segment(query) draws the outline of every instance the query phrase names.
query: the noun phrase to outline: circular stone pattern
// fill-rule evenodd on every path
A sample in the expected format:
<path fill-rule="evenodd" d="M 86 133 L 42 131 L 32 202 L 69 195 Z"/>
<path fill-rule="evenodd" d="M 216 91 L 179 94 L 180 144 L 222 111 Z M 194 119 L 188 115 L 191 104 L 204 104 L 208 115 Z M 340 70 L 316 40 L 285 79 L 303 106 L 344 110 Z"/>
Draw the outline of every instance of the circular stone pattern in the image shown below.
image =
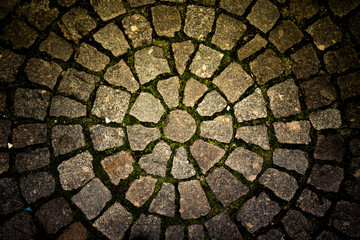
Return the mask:
<path fill-rule="evenodd" d="M 194 134 L 196 130 L 196 123 L 194 119 L 190 114 L 185 111 L 181 110 L 173 110 L 175 111 L 170 112 L 164 125 L 164 129 L 163 129 L 165 137 L 166 137 L 174 141 L 175 141 L 183 143 L 191 139 L 191 138 Z"/>

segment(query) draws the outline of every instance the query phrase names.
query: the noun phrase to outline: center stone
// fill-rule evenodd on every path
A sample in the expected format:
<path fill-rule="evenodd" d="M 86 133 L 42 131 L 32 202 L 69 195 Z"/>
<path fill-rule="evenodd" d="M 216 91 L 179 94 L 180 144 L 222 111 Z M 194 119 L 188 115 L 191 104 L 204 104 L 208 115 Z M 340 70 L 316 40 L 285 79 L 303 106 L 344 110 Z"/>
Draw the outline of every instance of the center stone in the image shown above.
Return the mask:
<path fill-rule="evenodd" d="M 170 112 L 168 116 L 164 125 L 164 133 L 165 137 L 174 141 L 175 141 L 183 143 L 189 140 L 194 134 L 196 130 L 196 123 L 194 119 L 190 114 L 185 111 L 181 110 L 175 110 Z"/>

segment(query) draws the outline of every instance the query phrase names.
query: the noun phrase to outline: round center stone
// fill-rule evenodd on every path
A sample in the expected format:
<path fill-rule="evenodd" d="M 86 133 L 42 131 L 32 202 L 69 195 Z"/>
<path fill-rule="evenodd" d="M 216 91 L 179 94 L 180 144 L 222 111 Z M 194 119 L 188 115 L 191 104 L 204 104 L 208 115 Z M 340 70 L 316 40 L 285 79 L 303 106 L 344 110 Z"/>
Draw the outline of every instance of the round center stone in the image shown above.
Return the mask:
<path fill-rule="evenodd" d="M 180 142 L 182 143 L 188 141 L 194 134 L 196 130 L 196 123 L 194 119 L 190 114 L 185 111 L 181 110 L 175 110 L 171 112 L 170 112 L 164 125 L 164 135 L 168 138 L 174 141 Z"/>

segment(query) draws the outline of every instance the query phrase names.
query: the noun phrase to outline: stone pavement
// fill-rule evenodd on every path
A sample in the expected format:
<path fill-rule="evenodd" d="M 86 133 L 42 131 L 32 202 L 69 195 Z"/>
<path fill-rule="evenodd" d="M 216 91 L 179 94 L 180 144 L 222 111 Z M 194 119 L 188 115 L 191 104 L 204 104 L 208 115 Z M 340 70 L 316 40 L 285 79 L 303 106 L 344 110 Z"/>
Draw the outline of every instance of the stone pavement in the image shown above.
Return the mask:
<path fill-rule="evenodd" d="M 267 239 L 360 239 L 360 60 L 360 2 L 356 0 L 160 0 L 1 0 L 0 8 L 0 239 Z"/>

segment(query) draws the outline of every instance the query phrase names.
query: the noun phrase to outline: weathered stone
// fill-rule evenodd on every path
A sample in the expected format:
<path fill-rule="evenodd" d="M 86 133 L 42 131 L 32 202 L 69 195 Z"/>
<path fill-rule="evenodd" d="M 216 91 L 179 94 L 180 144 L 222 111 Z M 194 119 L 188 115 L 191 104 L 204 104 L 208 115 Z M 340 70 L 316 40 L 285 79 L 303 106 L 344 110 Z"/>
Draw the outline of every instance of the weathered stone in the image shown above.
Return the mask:
<path fill-rule="evenodd" d="M 2 30 L 3 34 L 0 37 L 3 40 L 11 43 L 14 49 L 28 48 L 32 45 L 33 45 L 38 36 L 38 33 L 33 29 L 29 27 L 26 23 L 22 21 L 17 18 L 14 19 L 14 20 L 4 27 L 3 32 Z M 10 70 L 11 73 L 14 70 Z"/>
<path fill-rule="evenodd" d="M 360 105 L 356 100 L 355 102 L 351 102 L 346 105 L 346 114 L 348 121 L 349 124 L 351 128 L 360 128 Z"/>
<path fill-rule="evenodd" d="M 299 197 L 297 201 L 297 205 L 302 211 L 310 213 L 318 217 L 322 217 L 325 216 L 326 211 L 330 208 L 331 205 L 331 201 L 323 197 L 318 196 L 317 194 L 307 189 L 304 189 L 304 190 Z"/>
<path fill-rule="evenodd" d="M 116 86 L 121 86 L 125 88 L 132 93 L 138 90 L 139 88 L 139 84 L 134 77 L 129 66 L 127 66 L 127 65 L 123 59 L 120 62 L 113 66 L 107 69 L 106 73 L 104 74 L 104 78 L 107 82 Z"/>
<path fill-rule="evenodd" d="M 151 94 L 147 92 L 141 92 L 140 94 L 135 101 L 130 111 L 130 115 L 131 115 L 135 117 L 139 120 L 143 122 L 152 122 L 156 123 L 160 121 L 160 119 L 164 113 L 165 111 L 159 99 L 157 99 Z"/>
<path fill-rule="evenodd" d="M 330 0 L 329 3 L 329 5 L 332 11 L 337 15 L 341 17 L 342 17 L 346 15 L 351 11 L 357 7 L 360 3 L 356 1 L 346 1 L 334 0 Z"/>
<path fill-rule="evenodd" d="M 308 44 L 296 52 L 292 54 L 291 53 L 291 58 L 294 63 L 293 62 L 292 70 L 297 78 L 302 78 L 306 79 L 310 76 L 317 73 L 318 72 L 321 65 L 321 64 L 313 47 L 309 44 Z"/>
<path fill-rule="evenodd" d="M 190 66 L 190 71 L 200 77 L 205 78 L 210 78 L 216 70 L 217 68 L 220 64 L 222 58 L 223 58 L 224 54 L 213 49 L 202 44 L 201 44 Z"/>
<path fill-rule="evenodd" d="M 57 1 L 61 6 L 65 7 L 69 7 L 73 5 L 77 0 L 57 0 Z"/>
<path fill-rule="evenodd" d="M 11 51 L 7 49 L 0 47 L 0 53 L 2 57 L 0 59 L 0 82 L 13 82 L 17 79 L 15 79 L 15 75 L 17 74 L 19 68 L 23 62 L 25 58 L 24 56 L 14 53 Z"/>
<path fill-rule="evenodd" d="M 53 89 L 56 83 L 58 78 L 62 72 L 62 68 L 57 64 L 53 62 L 48 62 L 38 58 L 30 58 L 25 68 L 25 71 L 30 81 L 35 83 L 49 87 L 51 89 Z"/>
<path fill-rule="evenodd" d="M 115 57 L 125 54 L 129 49 L 130 51 L 130 47 L 122 31 L 113 23 L 110 23 L 93 35 L 95 41 L 99 42 L 105 49 L 110 50 Z M 102 3 L 105 1 L 101 1 L 98 3 Z M 111 1 L 114 2 L 116 1 Z"/>
<path fill-rule="evenodd" d="M 173 54 L 175 61 L 176 68 L 179 74 L 182 75 L 184 72 L 186 68 L 186 64 L 188 61 L 190 56 L 194 51 L 195 50 L 194 46 L 191 41 L 192 40 L 187 40 L 189 41 L 186 41 L 174 43 L 170 46 L 172 46 Z"/>
<path fill-rule="evenodd" d="M 110 62 L 110 58 L 106 55 L 100 52 L 94 47 L 88 44 L 84 43 L 82 43 L 79 48 L 75 54 L 75 59 L 78 63 L 92 71 L 100 71 L 104 69 L 106 65 Z"/>
<path fill-rule="evenodd" d="M 5 112 L 7 108 L 6 106 L 7 98 L 7 94 L 4 92 L 0 92 L 0 112 Z M 1 82 L 1 78 L 0 80 Z"/>
<path fill-rule="evenodd" d="M 130 239 L 133 240 L 146 238 L 148 239 L 152 239 L 156 240 L 160 238 L 161 226 L 161 219 L 157 217 L 151 215 L 145 216 L 143 213 L 139 218 L 133 225 L 131 229 Z"/>
<path fill-rule="evenodd" d="M 247 143 L 251 144 L 255 144 L 259 146 L 265 150 L 270 150 L 269 140 L 268 131 L 267 127 L 264 125 L 257 125 L 253 126 L 246 126 L 238 128 L 237 129 L 236 133 L 235 138 L 240 139 L 241 139 Z"/>
<path fill-rule="evenodd" d="M 125 30 L 126 35 L 129 37 L 134 48 L 136 48 L 149 45 L 152 43 L 152 34 L 153 30 L 150 25 L 150 24 L 144 16 L 140 14 L 136 14 L 129 16 L 125 17 L 122 21 L 122 24 Z"/>
<path fill-rule="evenodd" d="M 245 11 L 250 4 L 251 2 L 251 0 L 221 0 L 220 5 L 220 7 L 233 14 L 235 14 L 239 16 L 243 15 L 245 12 Z"/>
<path fill-rule="evenodd" d="M 263 32 L 267 32 L 273 27 L 277 20 L 280 16 L 280 14 L 276 6 L 269 1 L 267 0 L 260 0 L 256 2 L 247 18 L 248 21 L 253 25 L 258 28 Z"/>
<path fill-rule="evenodd" d="M 308 179 L 307 183 L 314 186 L 317 189 L 322 190 L 328 192 L 338 192 L 340 187 L 340 185 L 344 177 L 344 170 L 341 168 L 336 166 L 326 165 L 322 165 L 316 164 L 312 169 L 312 170 Z"/>
<path fill-rule="evenodd" d="M 190 152 L 197 162 L 203 174 L 204 174 L 218 162 L 219 162 L 225 153 L 225 152 L 226 151 L 219 147 L 199 139 L 199 140 L 195 141 L 190 147 Z"/>
<path fill-rule="evenodd" d="M 104 169 L 108 175 L 111 181 L 114 185 L 118 185 L 120 182 L 120 180 L 125 179 L 130 175 L 133 170 L 133 165 L 135 161 L 134 160 L 130 153 L 125 151 L 122 151 L 117 153 L 110 156 L 104 158 L 101 162 L 101 164 Z"/>
<path fill-rule="evenodd" d="M 339 86 L 341 94 L 341 97 L 344 99 L 352 97 L 359 96 L 360 94 L 359 71 L 358 72 L 352 73 L 349 74 L 341 77 L 339 77 L 337 82 Z"/>
<path fill-rule="evenodd" d="M 21 197 L 19 188 L 17 182 L 14 178 L 1 178 L 0 181 L 0 215 L 6 215 L 21 209 L 24 207 L 24 203 Z"/>
<path fill-rule="evenodd" d="M 21 177 L 20 182 L 20 187 L 22 194 L 27 202 L 31 204 L 37 201 L 37 200 L 41 198 L 50 196 L 55 190 L 55 181 L 53 177 L 50 173 L 46 172 L 38 172 L 25 176 Z"/>
<path fill-rule="evenodd" d="M 267 45 L 267 41 L 258 34 L 257 33 L 253 39 L 248 42 L 237 51 L 237 55 L 240 61 L 245 59 L 249 57 L 263 48 Z"/>
<path fill-rule="evenodd" d="M 176 150 L 176 151 L 175 155 L 173 159 L 172 166 L 171 174 L 172 174 L 174 178 L 179 179 L 184 179 L 189 178 L 195 175 L 196 173 L 193 166 L 191 164 L 188 159 L 187 152 L 185 148 L 181 147 Z"/>
<path fill-rule="evenodd" d="M 330 225 L 334 227 L 342 232 L 347 235 L 355 238 L 360 236 L 360 220 L 359 216 L 360 212 L 360 205 L 358 204 L 342 200 L 337 203 L 333 212 L 330 219 Z"/>
<path fill-rule="evenodd" d="M 2 148 L 8 147 L 9 137 L 11 133 L 11 126 L 12 122 L 9 120 L 4 120 L 0 119 L 0 147 L 4 147 Z"/>
<path fill-rule="evenodd" d="M 205 121 L 202 122 L 200 126 L 200 133 L 201 137 L 213 139 L 220 142 L 230 143 L 231 140 L 233 136 L 233 121 L 231 116 L 229 115 L 223 115 L 217 117 L 213 120 Z"/>
<path fill-rule="evenodd" d="M 61 228 L 67 225 L 73 221 L 73 213 L 70 206 L 65 199 L 61 197 L 58 197 L 42 205 L 39 210 L 37 210 L 35 214 L 38 219 L 48 233 L 54 234 Z"/>
<path fill-rule="evenodd" d="M 260 84 L 264 84 L 270 80 L 271 80 L 280 76 L 284 71 L 285 70 L 281 60 L 272 49 L 267 49 L 264 53 L 260 54 L 257 58 L 250 63 L 250 67 L 256 78 L 256 81 Z"/>
<path fill-rule="evenodd" d="M 128 142 L 129 140 L 131 150 L 136 151 L 140 151 L 144 150 L 149 143 L 156 140 L 161 137 L 160 130 L 156 128 L 148 128 L 143 126 L 139 124 L 136 125 L 133 125 L 127 126 L 127 130 Z"/>
<path fill-rule="evenodd" d="M 199 40 L 205 40 L 208 35 L 211 31 L 213 23 L 214 23 L 215 15 L 215 10 L 212 8 L 205 7 L 193 5 L 189 5 L 188 7 L 187 5 L 187 10 L 185 22 L 184 31 L 189 37 L 198 39 Z"/>
<path fill-rule="evenodd" d="M 280 230 L 276 229 L 272 229 L 270 230 L 266 233 L 262 235 L 261 235 L 256 239 L 261 240 L 284 240 L 285 238 L 285 236 Z"/>
<path fill-rule="evenodd" d="M 263 158 L 259 155 L 246 149 L 241 147 L 237 147 L 228 157 L 225 163 L 228 166 L 232 169 L 240 173 L 249 181 L 254 181 L 261 170 L 263 162 Z"/>
<path fill-rule="evenodd" d="M 158 142 L 160 143 L 157 143 L 153 150 L 151 154 L 144 155 L 140 158 L 138 163 L 140 167 L 150 174 L 157 175 L 161 177 L 165 177 L 166 175 L 166 167 L 172 153 L 171 148 L 168 144 L 162 141 Z"/>
<path fill-rule="evenodd" d="M 209 185 L 211 189 L 215 194 L 216 198 L 222 203 L 224 207 L 228 207 L 234 202 L 241 198 L 243 196 L 249 191 L 248 187 L 243 184 L 233 175 L 227 170 L 223 167 L 221 167 L 216 169 L 206 177 L 206 180 Z"/>
<path fill-rule="evenodd" d="M 34 239 L 36 235 L 37 229 L 36 231 L 36 226 L 34 221 L 32 218 L 30 213 L 23 211 L 22 211 L 6 221 L 4 223 L 0 228 L 0 238 L 3 239 L 11 240 L 24 239 Z M 4 1 L 7 2 L 13 2 L 12 0 L 10 1 Z"/>
<path fill-rule="evenodd" d="M 62 95 L 57 95 L 52 98 L 52 101 L 50 109 L 50 116 L 59 117 L 77 118 L 86 116 L 86 106 L 76 101 L 66 97 L 60 96 Z"/>
<path fill-rule="evenodd" d="M 90 132 L 90 136 L 95 150 L 100 151 L 121 146 L 124 144 L 124 134 L 122 129 L 121 128 L 117 128 L 109 127 L 102 125 L 94 125 L 89 128 Z"/>
<path fill-rule="evenodd" d="M 190 78 L 187 82 L 184 91 L 184 96 L 183 101 L 184 105 L 189 107 L 193 107 L 199 98 L 201 98 L 203 94 L 207 91 L 207 86 L 204 84 L 192 78 Z"/>
<path fill-rule="evenodd" d="M 68 226 L 57 239 L 58 240 L 84 240 L 88 239 L 88 234 L 87 230 L 84 225 L 80 222 L 75 222 Z"/>
<path fill-rule="evenodd" d="M 189 240 L 203 240 L 205 239 L 204 235 L 203 226 L 199 224 L 194 224 L 196 225 L 189 225 L 188 228 L 188 236 Z"/>
<path fill-rule="evenodd" d="M 234 114 L 237 119 L 238 122 L 242 122 L 267 117 L 267 111 L 264 99 L 262 95 L 261 91 L 258 87 L 253 93 L 239 102 L 235 104 L 234 109 Z"/>
<path fill-rule="evenodd" d="M 85 147 L 85 140 L 84 135 L 82 131 L 83 130 L 81 125 L 77 124 L 73 125 L 57 125 L 52 128 L 52 146 L 54 151 L 54 155 L 57 156 L 68 153 L 76 149 L 83 147 Z"/>
<path fill-rule="evenodd" d="M 153 178 L 149 176 L 140 176 L 140 178 L 133 181 L 130 186 L 127 192 L 126 193 L 126 199 L 131 202 L 134 206 L 139 207 L 140 207 L 150 198 L 153 193 L 157 179 Z"/>
<path fill-rule="evenodd" d="M 204 191 L 201 186 L 200 182 L 197 180 L 192 180 L 184 182 L 179 182 L 178 189 L 180 193 L 180 207 L 179 211 L 183 219 L 193 219 L 201 217 L 206 215 L 210 212 L 211 208 L 207 198 Z"/>
<path fill-rule="evenodd" d="M 135 54 L 135 68 L 137 72 L 141 85 L 151 81 L 159 75 L 170 72 L 170 69 L 162 48 L 156 46 L 152 46 L 138 51 Z"/>
<path fill-rule="evenodd" d="M 128 0 L 128 1 L 130 5 L 130 7 L 139 7 L 150 4 L 155 3 L 155 0 Z"/>
<path fill-rule="evenodd" d="M 309 27 L 308 27 L 306 31 L 312 36 L 314 43 L 317 47 L 318 49 L 322 51 L 329 47 L 338 42 L 342 40 L 342 34 L 340 30 L 337 25 L 333 23 L 329 16 L 326 17 L 318 20 L 313 24 Z"/>
<path fill-rule="evenodd" d="M 71 199 L 74 204 L 79 208 L 80 208 L 85 215 L 88 220 L 91 220 L 98 216 L 105 206 L 106 203 L 111 200 L 112 196 L 110 191 L 106 187 L 98 178 L 95 178 L 88 183 L 75 195 Z"/>
<path fill-rule="evenodd" d="M 96 12 L 104 22 L 114 18 L 118 16 L 126 13 L 126 10 L 121 0 L 113 0 L 101 1 L 91 0 L 90 2 Z"/>
<path fill-rule="evenodd" d="M 216 215 L 206 222 L 205 221 L 205 225 L 208 230 L 211 239 L 237 239 L 241 240 L 243 239 L 241 234 L 238 229 L 235 223 L 231 221 L 230 217 L 227 213 L 223 212 Z"/>
<path fill-rule="evenodd" d="M 308 144 L 312 141 L 309 134 L 311 126 L 309 121 L 301 120 L 302 121 L 282 122 L 276 122 L 272 125 L 274 125 L 275 134 L 278 141 L 282 143 L 295 144 Z"/>
<path fill-rule="evenodd" d="M 287 149 L 279 148 L 274 150 L 273 155 L 273 163 L 278 166 L 283 167 L 289 170 L 294 170 L 301 174 L 305 174 L 306 171 L 308 167 L 308 157 L 307 153 L 301 150 L 297 149 Z"/>
<path fill-rule="evenodd" d="M 73 96 L 80 100 L 85 101 L 89 99 L 91 93 L 95 88 L 95 83 L 100 80 L 99 79 L 98 77 L 91 75 L 81 71 L 77 71 L 76 69 L 70 68 L 64 73 L 63 79 L 62 79 L 58 88 L 58 92 L 63 94 L 67 96 Z"/>
<path fill-rule="evenodd" d="M 227 106 L 227 102 L 215 89 L 207 94 L 198 106 L 196 110 L 201 116 L 211 116 L 218 112 L 220 112 Z"/>
<path fill-rule="evenodd" d="M 336 129 L 340 127 L 342 123 L 340 110 L 336 109 L 327 109 L 325 110 L 321 110 L 314 112 L 309 115 L 309 119 L 312 125 L 316 130 L 331 129 Z"/>
<path fill-rule="evenodd" d="M 12 138 L 12 140 L 14 148 L 20 148 L 32 145 L 45 143 L 47 140 L 47 133 L 46 124 L 24 124 L 26 125 L 21 125 L 16 128 L 13 129 Z"/>
<path fill-rule="evenodd" d="M 129 228 L 132 222 L 133 218 L 131 214 L 119 203 L 115 202 L 102 216 L 97 219 L 93 225 L 95 227 L 103 234 L 107 237 L 112 240 L 119 239 L 123 239 L 126 232 Z"/>
<path fill-rule="evenodd" d="M 153 25 L 156 32 L 159 36 L 174 37 L 175 37 L 175 32 L 176 32 L 180 31 L 181 27 L 181 16 L 179 10 L 174 6 L 159 5 L 151 8 L 152 18 Z"/>
<path fill-rule="evenodd" d="M 258 197 L 254 197 L 244 203 L 237 214 L 237 220 L 242 222 L 242 224 L 249 232 L 254 233 L 262 227 L 264 227 L 270 224 L 274 217 L 276 215 L 280 212 L 281 208 L 276 202 L 271 200 L 266 194 L 262 192 Z"/>
<path fill-rule="evenodd" d="M 95 177 L 92 164 L 93 158 L 91 154 L 87 151 L 75 156 L 63 162 L 58 165 L 57 169 L 59 173 L 60 182 L 63 189 L 67 191 L 76 189 L 84 185 Z"/>
<path fill-rule="evenodd" d="M 170 217 L 174 217 L 175 213 L 175 188 L 172 184 L 164 182 L 160 190 L 152 202 L 149 208 L 149 212 L 153 212 L 164 216 Z"/>
<path fill-rule="evenodd" d="M 317 1 L 318 0 L 290 0 L 290 4 L 289 11 L 291 17 L 295 18 L 297 22 L 301 22 L 304 19 L 309 19 L 312 17 L 319 11 L 320 7 Z"/>
<path fill-rule="evenodd" d="M 80 39 L 87 34 L 97 26 L 96 22 L 88 13 L 85 9 L 78 7 L 74 8 L 73 8 L 68 12 L 63 15 L 61 19 L 58 23 L 58 25 L 66 38 L 69 40 L 73 40 L 74 42 L 78 44 Z"/>
<path fill-rule="evenodd" d="M 7 172 L 9 168 L 10 156 L 9 154 L 4 152 L 0 152 L 0 174 Z"/>
<path fill-rule="evenodd" d="M 307 240 L 311 239 L 311 234 L 314 232 L 313 227 L 309 221 L 298 211 L 294 210 L 290 210 L 282 220 L 282 222 L 284 225 L 286 231 L 292 239 L 299 240 Z"/>
<path fill-rule="evenodd" d="M 5 1 L 1 1 L 0 6 L 0 19 L 2 19 L 6 17 L 8 13 L 9 14 L 12 10 L 13 12 L 13 10 L 15 6 L 20 0 L 3 0 Z"/>
<path fill-rule="evenodd" d="M 96 98 L 91 112 L 92 114 L 102 118 L 107 118 L 111 121 L 119 123 L 122 123 L 128 108 L 130 97 L 129 93 L 118 89 L 114 89 L 110 87 L 101 85 L 98 89 L 96 94 Z"/>
<path fill-rule="evenodd" d="M 176 76 L 168 79 L 159 81 L 157 85 L 157 89 L 162 96 L 164 100 L 164 101 L 169 108 L 173 108 L 178 106 L 179 104 L 179 95 L 180 85 L 179 78 Z"/>
<path fill-rule="evenodd" d="M 183 143 L 191 139 L 191 137 L 195 134 L 196 128 L 196 123 L 193 117 L 187 112 L 183 110 L 175 110 L 170 112 L 164 124 L 163 128 L 164 136 L 172 140 Z"/>
<path fill-rule="evenodd" d="M 166 230 L 165 235 L 165 239 L 168 240 L 173 240 L 177 239 L 182 240 L 185 238 L 184 233 L 184 226 L 180 225 L 170 225 Z"/>
<path fill-rule="evenodd" d="M 324 62 L 329 73 L 331 74 L 344 72 L 349 69 L 359 68 L 360 66 L 360 62 L 354 49 L 348 46 L 346 46 L 334 51 L 329 51 L 324 54 Z"/>
<path fill-rule="evenodd" d="M 284 21 L 273 30 L 272 30 L 270 34 L 269 39 L 279 50 L 282 54 L 284 52 L 291 47 L 296 44 L 299 43 L 304 36 L 300 30 L 296 25 L 295 23 L 289 20 L 284 20 Z"/>
<path fill-rule="evenodd" d="M 22 117 L 38 119 L 43 121 L 46 117 L 46 113 L 50 99 L 50 92 L 45 90 L 35 89 L 31 89 L 19 88 L 15 90 L 14 101 L 14 111 L 15 115 Z"/>
<path fill-rule="evenodd" d="M 322 160 L 334 160 L 340 162 L 344 159 L 343 158 L 345 151 L 345 144 L 344 140 L 341 136 L 337 135 L 328 135 L 330 136 L 319 135 L 317 141 L 314 153 L 314 158 Z"/>

